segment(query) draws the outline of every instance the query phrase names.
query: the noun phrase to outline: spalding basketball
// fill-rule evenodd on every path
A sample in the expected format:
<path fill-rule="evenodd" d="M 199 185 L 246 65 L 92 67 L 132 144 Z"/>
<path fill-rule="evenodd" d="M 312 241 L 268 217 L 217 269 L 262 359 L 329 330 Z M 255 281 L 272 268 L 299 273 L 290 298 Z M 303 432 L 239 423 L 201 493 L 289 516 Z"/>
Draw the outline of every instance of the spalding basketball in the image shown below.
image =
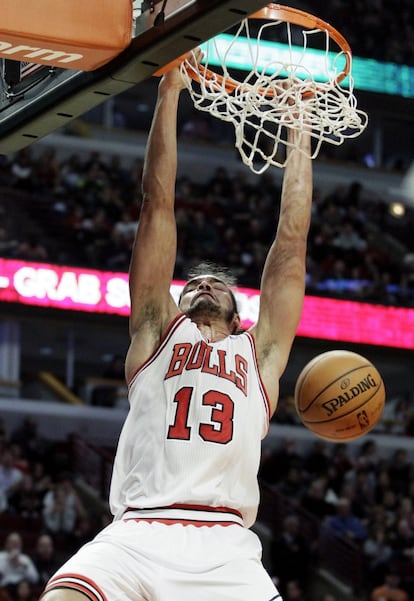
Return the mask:
<path fill-rule="evenodd" d="M 297 411 L 304 425 L 315 434 L 330 442 L 346 442 L 359 438 L 371 430 L 380 419 L 385 404 L 385 387 L 381 376 L 373 364 L 363 356 L 353 352 L 342 350 L 334 350 L 317 355 L 302 370 L 297 380 L 295 388 L 295 403 Z"/>

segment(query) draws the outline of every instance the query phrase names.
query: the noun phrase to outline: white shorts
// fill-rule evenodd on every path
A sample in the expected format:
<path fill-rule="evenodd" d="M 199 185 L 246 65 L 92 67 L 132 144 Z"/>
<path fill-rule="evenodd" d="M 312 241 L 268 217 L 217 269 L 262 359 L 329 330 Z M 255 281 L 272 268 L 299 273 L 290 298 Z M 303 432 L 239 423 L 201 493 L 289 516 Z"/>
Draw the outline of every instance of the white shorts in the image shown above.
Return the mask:
<path fill-rule="evenodd" d="M 252 531 L 234 523 L 230 525 L 184 525 L 173 519 L 168 523 L 132 518 L 128 518 L 111 523 L 90 542 L 85 545 L 59 569 L 46 586 L 45 592 L 57 588 L 70 588 L 82 592 L 92 601 L 281 601 L 281 597 L 261 562 L 262 550 L 260 540 Z"/>

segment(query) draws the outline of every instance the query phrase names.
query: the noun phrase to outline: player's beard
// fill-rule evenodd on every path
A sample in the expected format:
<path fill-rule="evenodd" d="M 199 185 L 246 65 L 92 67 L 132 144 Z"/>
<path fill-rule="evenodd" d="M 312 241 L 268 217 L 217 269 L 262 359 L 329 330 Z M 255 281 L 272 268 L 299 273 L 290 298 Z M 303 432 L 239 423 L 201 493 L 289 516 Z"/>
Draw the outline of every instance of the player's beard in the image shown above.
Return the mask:
<path fill-rule="evenodd" d="M 221 318 L 225 320 L 227 324 L 231 323 L 234 314 L 235 313 L 231 310 L 224 311 L 222 307 L 214 302 L 208 297 L 199 298 L 194 304 L 190 306 L 185 314 L 193 320 L 200 317 L 205 317 L 213 319 L 216 318 Z"/>

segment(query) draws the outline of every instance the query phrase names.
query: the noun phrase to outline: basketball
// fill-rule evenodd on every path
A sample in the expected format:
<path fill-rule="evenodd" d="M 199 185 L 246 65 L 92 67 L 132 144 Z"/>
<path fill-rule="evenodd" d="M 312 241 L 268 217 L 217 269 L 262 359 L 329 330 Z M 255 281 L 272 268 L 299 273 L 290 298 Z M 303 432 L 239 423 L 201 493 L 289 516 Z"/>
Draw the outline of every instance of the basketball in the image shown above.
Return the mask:
<path fill-rule="evenodd" d="M 343 350 L 333 350 L 321 354 L 313 358 L 300 373 L 295 386 L 295 405 L 299 416 L 306 427 L 316 435 L 330 442 L 346 442 L 354 440 L 366 434 L 377 424 L 382 414 L 385 402 L 385 387 L 380 373 L 368 359 L 356 353 Z"/>

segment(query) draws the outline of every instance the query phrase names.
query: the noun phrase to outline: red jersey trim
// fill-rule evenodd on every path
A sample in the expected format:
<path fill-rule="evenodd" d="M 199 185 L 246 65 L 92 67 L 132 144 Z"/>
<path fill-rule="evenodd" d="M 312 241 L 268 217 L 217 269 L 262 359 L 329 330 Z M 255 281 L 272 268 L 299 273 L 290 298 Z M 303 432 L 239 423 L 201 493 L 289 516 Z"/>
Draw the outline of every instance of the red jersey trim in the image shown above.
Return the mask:
<path fill-rule="evenodd" d="M 245 332 L 251 345 L 252 349 L 253 356 L 254 358 L 255 368 L 257 375 L 265 406 L 266 413 L 267 417 L 267 426 L 269 430 L 269 424 L 271 416 L 271 408 L 269 398 L 266 389 L 262 380 L 258 365 L 257 354 L 256 349 L 256 345 L 254 337 L 250 332 Z"/>
<path fill-rule="evenodd" d="M 149 357 L 135 372 L 131 378 L 128 383 L 128 388 L 130 388 L 133 382 L 139 373 L 154 361 L 155 359 L 162 350 L 166 343 L 180 324 L 187 318 L 185 314 L 179 312 L 172 320 L 166 330 L 161 339 L 158 345 L 153 352 Z"/>

